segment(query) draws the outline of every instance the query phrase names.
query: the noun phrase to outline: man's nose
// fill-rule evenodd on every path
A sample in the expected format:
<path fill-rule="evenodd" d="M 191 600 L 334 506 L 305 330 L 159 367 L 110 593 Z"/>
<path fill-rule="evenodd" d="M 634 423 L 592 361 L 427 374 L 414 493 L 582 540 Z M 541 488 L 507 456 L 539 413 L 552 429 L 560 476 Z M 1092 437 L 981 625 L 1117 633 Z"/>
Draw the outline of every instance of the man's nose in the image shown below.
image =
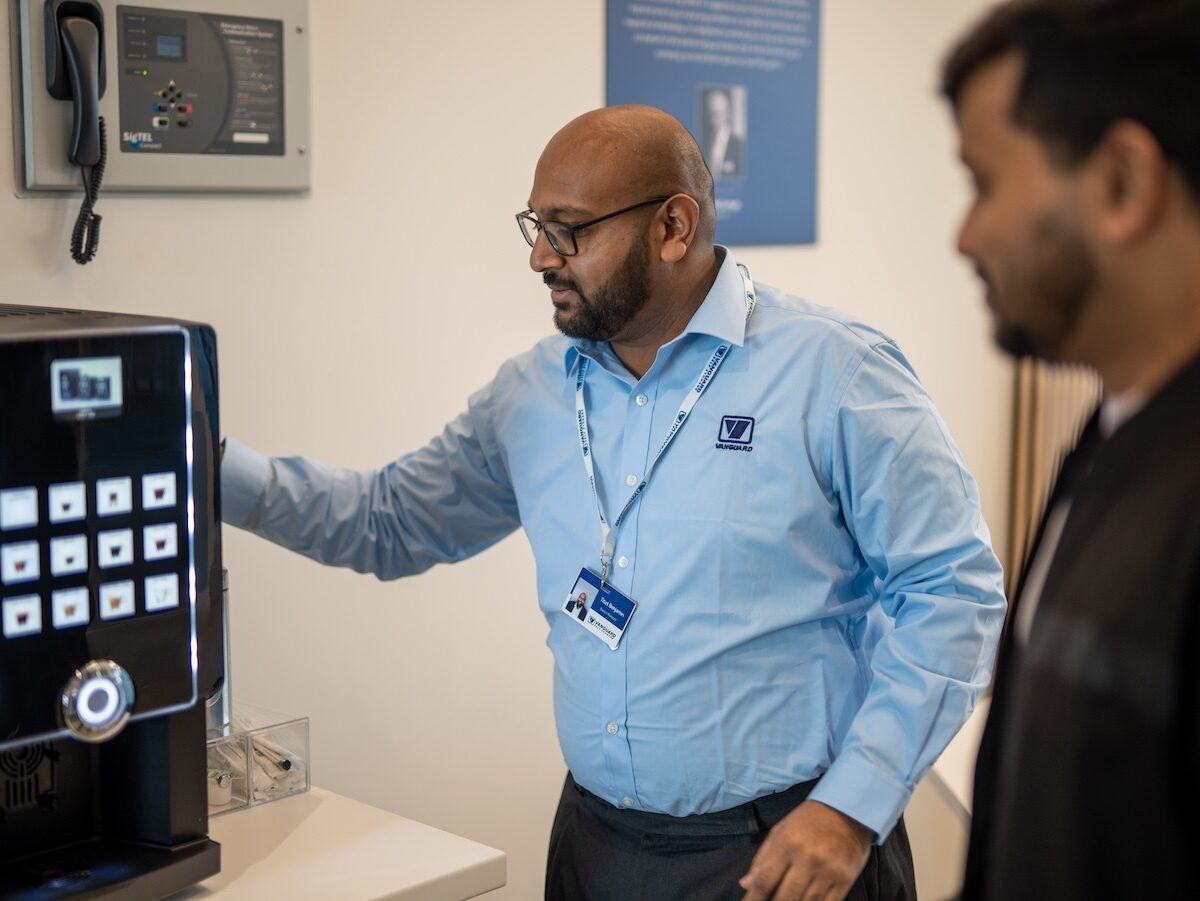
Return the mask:
<path fill-rule="evenodd" d="M 958 229 L 956 240 L 956 249 L 962 255 L 971 259 L 975 259 L 976 241 L 976 232 L 973 211 L 968 210 L 963 216 Z"/>
<path fill-rule="evenodd" d="M 531 250 L 529 260 L 531 268 L 536 272 L 543 272 L 547 270 L 562 268 L 565 264 L 565 258 L 556 252 L 551 245 L 544 229 L 540 229 Z"/>

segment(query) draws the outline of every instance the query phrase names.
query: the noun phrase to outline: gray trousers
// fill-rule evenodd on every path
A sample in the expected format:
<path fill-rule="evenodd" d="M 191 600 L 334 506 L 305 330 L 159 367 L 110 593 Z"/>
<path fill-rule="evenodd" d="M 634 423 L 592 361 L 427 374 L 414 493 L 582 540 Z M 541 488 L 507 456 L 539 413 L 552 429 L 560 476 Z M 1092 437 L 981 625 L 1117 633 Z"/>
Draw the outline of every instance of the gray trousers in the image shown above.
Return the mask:
<path fill-rule="evenodd" d="M 722 812 L 678 817 L 619 809 L 579 787 L 568 773 L 552 829 L 548 856 L 545 897 L 549 901 L 740 901 L 744 894 L 738 883 L 770 829 L 805 799 L 817 782 L 807 782 Z M 847 896 L 850 901 L 916 901 L 911 851 L 902 819 L 881 846 L 873 846 L 865 870 Z"/>

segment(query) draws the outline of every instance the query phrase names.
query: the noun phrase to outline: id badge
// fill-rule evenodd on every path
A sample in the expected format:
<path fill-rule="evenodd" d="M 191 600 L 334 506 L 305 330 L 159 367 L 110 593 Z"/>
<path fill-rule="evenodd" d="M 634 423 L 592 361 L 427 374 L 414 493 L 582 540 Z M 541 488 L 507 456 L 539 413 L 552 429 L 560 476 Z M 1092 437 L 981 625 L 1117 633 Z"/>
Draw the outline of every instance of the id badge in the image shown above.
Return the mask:
<path fill-rule="evenodd" d="M 600 577 L 587 568 L 583 568 L 561 608 L 562 612 L 576 620 L 582 627 L 593 634 L 612 650 L 617 650 L 637 605 L 610 584 L 601 585 Z"/>

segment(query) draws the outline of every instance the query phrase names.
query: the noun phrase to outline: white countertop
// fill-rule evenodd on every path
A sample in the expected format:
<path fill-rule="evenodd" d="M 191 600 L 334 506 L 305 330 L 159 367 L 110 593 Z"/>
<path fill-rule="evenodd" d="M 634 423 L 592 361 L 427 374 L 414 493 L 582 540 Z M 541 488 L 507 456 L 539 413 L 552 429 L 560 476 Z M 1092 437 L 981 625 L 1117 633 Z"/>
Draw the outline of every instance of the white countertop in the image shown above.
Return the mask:
<path fill-rule="evenodd" d="M 217 896 L 223 901 L 263 901 L 270 898 L 291 901 L 381 901 L 388 898 L 418 901 L 464 901 L 505 885 L 507 859 L 503 852 L 314 787 L 310 792 L 210 819 L 210 837 L 221 844 L 221 872 L 173 898 L 179 901 Z"/>

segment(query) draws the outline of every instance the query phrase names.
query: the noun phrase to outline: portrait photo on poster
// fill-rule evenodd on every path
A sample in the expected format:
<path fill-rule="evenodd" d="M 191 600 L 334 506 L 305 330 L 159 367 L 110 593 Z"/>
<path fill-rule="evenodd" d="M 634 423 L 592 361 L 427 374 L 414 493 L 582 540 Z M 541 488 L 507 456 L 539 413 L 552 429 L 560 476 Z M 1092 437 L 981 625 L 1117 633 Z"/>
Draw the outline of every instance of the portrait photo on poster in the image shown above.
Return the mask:
<path fill-rule="evenodd" d="M 699 87 L 698 94 L 701 148 L 715 180 L 743 178 L 746 174 L 747 90 L 743 85 L 721 85 L 707 84 Z"/>

